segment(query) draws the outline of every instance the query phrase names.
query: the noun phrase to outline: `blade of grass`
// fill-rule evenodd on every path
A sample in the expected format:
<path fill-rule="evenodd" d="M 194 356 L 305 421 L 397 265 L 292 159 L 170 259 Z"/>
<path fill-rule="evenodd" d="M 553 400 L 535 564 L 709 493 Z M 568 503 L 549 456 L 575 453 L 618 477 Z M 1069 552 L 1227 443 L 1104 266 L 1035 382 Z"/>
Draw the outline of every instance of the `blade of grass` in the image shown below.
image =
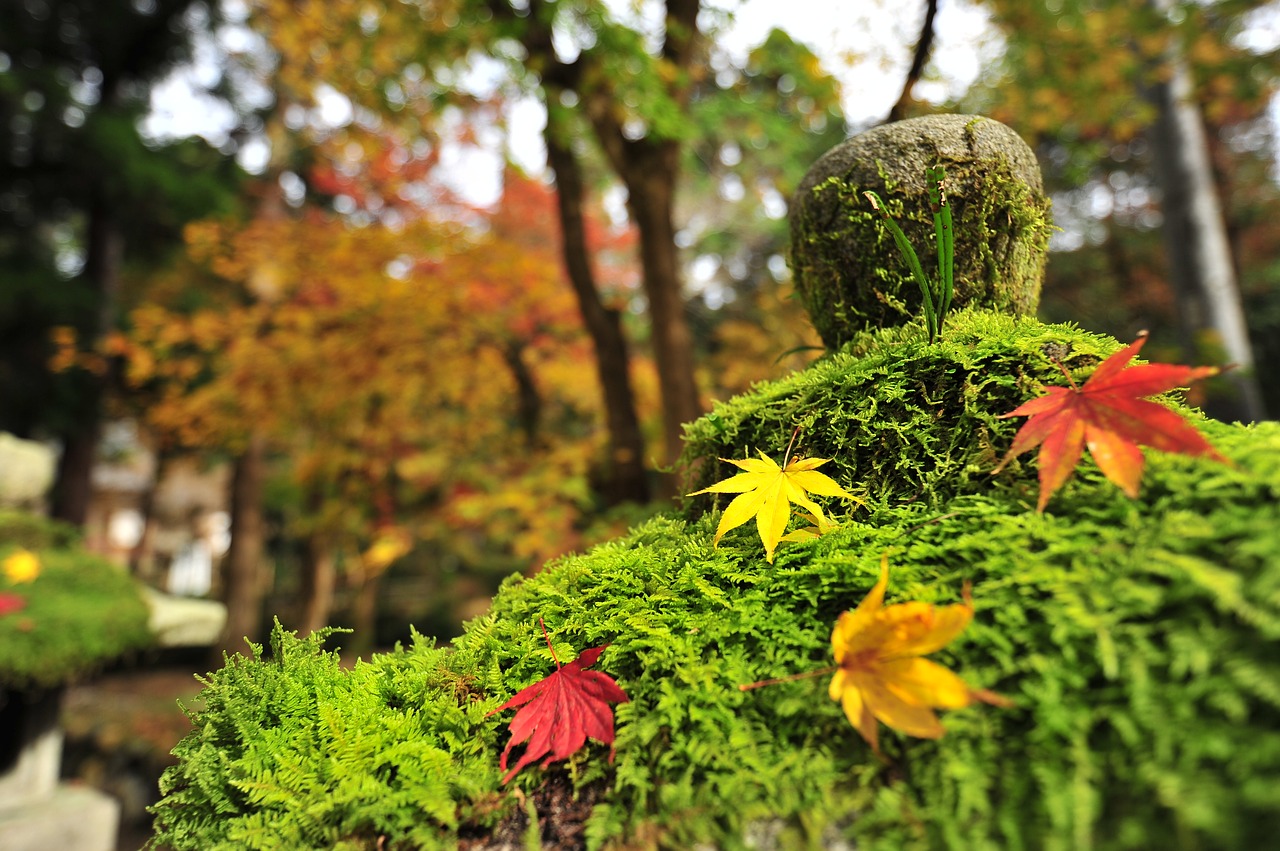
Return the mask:
<path fill-rule="evenodd" d="M 938 280 L 939 284 L 938 303 L 938 320 L 939 332 L 951 305 L 954 287 L 954 234 L 951 208 L 945 192 L 945 168 L 941 166 L 928 169 L 929 195 L 933 209 L 938 260 Z"/>
<path fill-rule="evenodd" d="M 938 318 L 931 292 L 931 286 L 916 254 L 905 234 L 891 217 L 876 193 L 869 191 L 863 193 L 870 203 L 873 210 L 880 213 L 905 259 L 921 290 L 929 341 L 931 344 L 938 334 Z"/>

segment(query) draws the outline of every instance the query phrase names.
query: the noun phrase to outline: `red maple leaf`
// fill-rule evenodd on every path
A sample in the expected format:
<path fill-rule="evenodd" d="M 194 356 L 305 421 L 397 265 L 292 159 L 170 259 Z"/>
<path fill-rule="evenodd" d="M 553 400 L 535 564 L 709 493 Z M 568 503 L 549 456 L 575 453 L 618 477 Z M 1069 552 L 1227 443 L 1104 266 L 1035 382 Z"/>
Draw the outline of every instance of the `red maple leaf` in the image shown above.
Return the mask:
<path fill-rule="evenodd" d="M 1001 417 L 1028 416 L 1003 460 L 992 473 L 998 473 L 1017 455 L 1038 446 L 1040 492 L 1037 510 L 1042 512 L 1052 494 L 1065 483 L 1077 465 L 1086 445 L 1102 473 L 1132 498 L 1137 495 L 1145 461 L 1139 444 L 1165 451 L 1226 461 L 1190 423 L 1165 406 L 1143 399 L 1218 373 L 1218 368 L 1160 364 L 1128 365 L 1147 340 L 1144 331 L 1134 343 L 1112 355 L 1100 364 L 1082 387 L 1077 387 L 1060 363 L 1059 368 L 1066 374 L 1071 387 L 1047 387 L 1045 395 L 1027 402 Z"/>
<path fill-rule="evenodd" d="M 24 609 L 27 602 L 24 596 L 7 592 L 0 592 L 0 616 L 6 615 Z"/>
<path fill-rule="evenodd" d="M 611 677 L 601 672 L 585 670 L 596 662 L 608 644 L 582 651 L 574 661 L 561 667 L 548 638 L 547 642 L 557 666 L 556 672 L 520 691 L 489 715 L 511 708 L 522 706 L 510 723 L 511 738 L 501 754 L 500 767 L 506 771 L 508 755 L 516 744 L 529 740 L 525 751 L 514 767 L 501 780 L 505 785 L 519 770 L 545 755 L 544 767 L 556 760 L 566 759 L 586 744 L 587 736 L 611 746 L 610 761 L 613 757 L 612 745 L 615 737 L 610 703 L 626 702 L 630 699 Z"/>

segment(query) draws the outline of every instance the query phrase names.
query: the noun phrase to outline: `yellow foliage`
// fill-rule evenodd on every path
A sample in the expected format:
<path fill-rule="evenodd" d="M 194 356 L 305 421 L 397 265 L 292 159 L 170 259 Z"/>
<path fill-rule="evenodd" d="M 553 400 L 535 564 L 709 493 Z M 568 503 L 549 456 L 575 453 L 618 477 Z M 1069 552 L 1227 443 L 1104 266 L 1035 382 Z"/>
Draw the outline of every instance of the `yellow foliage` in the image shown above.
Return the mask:
<path fill-rule="evenodd" d="M 846 491 L 826 475 L 816 472 L 817 467 L 827 463 L 828 459 L 791 459 L 785 469 L 761 452 L 760 459 L 724 460 L 746 471 L 689 495 L 708 493 L 739 493 L 724 511 L 714 539 L 715 545 L 728 532 L 755 517 L 759 534 L 765 548 L 767 561 L 772 563 L 775 550 L 783 535 L 790 518 L 792 502 L 809 512 L 819 533 L 833 526 L 819 506 L 808 498 L 807 493 L 850 499 L 863 506 L 864 501 Z"/>
<path fill-rule="evenodd" d="M 1012 705 L 1006 699 L 983 689 L 971 689 L 952 671 L 923 657 L 944 647 L 957 637 L 972 620 L 973 610 L 966 590 L 965 603 L 938 607 L 918 601 L 882 606 L 888 579 L 888 554 L 882 558 L 880 579 L 856 609 L 840 614 L 832 634 L 832 647 L 837 669 L 829 686 L 830 699 L 840 702 L 850 722 L 878 754 L 877 721 L 914 737 L 939 738 L 944 733 L 933 708 L 961 708 L 977 701 L 1003 706 Z"/>
<path fill-rule="evenodd" d="M 24 549 L 20 549 L 5 558 L 2 567 L 6 577 L 11 584 L 23 584 L 32 582 L 38 577 L 41 570 L 41 563 L 36 555 Z"/>

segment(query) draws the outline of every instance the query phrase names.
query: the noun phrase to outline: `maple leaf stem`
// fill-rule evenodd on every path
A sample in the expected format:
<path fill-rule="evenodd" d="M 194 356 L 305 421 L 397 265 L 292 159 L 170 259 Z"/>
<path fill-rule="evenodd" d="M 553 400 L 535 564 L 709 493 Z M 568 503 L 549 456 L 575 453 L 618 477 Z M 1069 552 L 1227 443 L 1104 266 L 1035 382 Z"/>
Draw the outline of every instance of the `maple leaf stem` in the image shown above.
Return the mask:
<path fill-rule="evenodd" d="M 738 689 L 743 692 L 757 688 L 821 676 L 834 672 L 839 667 L 834 665 L 817 670 L 799 673 L 782 677 L 768 679 L 746 684 L 739 684 Z"/>
<path fill-rule="evenodd" d="M 1072 377 L 1062 362 L 1056 358 L 1052 358 L 1053 363 L 1057 366 L 1067 379 L 1071 387 L 1074 391 L 1079 392 L 1079 388 L 1074 381 Z"/>
<path fill-rule="evenodd" d="M 790 461 L 791 451 L 803 426 L 797 425 L 794 430 L 783 457 L 783 465 L 785 466 L 789 465 Z"/>
<path fill-rule="evenodd" d="M 542 617 L 540 615 L 539 621 L 544 637 L 546 643 L 556 664 L 558 670 L 562 667 L 551 643 Z"/>

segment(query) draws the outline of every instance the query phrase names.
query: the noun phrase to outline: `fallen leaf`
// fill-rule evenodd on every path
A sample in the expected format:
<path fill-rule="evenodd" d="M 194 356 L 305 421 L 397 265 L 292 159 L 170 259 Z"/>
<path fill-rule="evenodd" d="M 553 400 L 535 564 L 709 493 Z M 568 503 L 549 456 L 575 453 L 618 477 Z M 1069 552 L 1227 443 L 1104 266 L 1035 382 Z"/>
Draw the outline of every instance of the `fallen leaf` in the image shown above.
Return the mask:
<path fill-rule="evenodd" d="M 716 546 L 726 533 L 755 517 L 759 534 L 765 547 L 767 561 L 772 563 L 775 551 L 790 518 L 792 502 L 808 511 L 814 521 L 814 528 L 806 534 L 786 538 L 794 540 L 818 534 L 829 529 L 833 525 L 819 506 L 808 498 L 807 494 L 841 497 L 865 506 L 864 501 L 844 490 L 833 479 L 815 470 L 830 459 L 811 458 L 803 459 L 793 458 L 784 469 L 763 453 L 759 459 L 720 459 L 746 471 L 689 495 L 708 493 L 738 493 L 723 513 L 714 538 Z"/>
<path fill-rule="evenodd" d="M 888 579 L 888 554 L 882 558 L 880 579 L 856 609 L 840 614 L 832 634 L 832 646 L 837 669 L 828 687 L 831 699 L 840 702 L 849 720 L 875 752 L 879 753 L 877 721 L 914 737 L 940 738 L 944 731 L 933 708 L 962 708 L 976 701 L 1003 706 L 1012 706 L 1010 701 L 988 690 L 971 688 L 951 670 L 921 657 L 940 649 L 960 634 L 972 619 L 973 611 L 966 587 L 964 603 L 938 607 L 921 601 L 882 606 Z"/>
<path fill-rule="evenodd" d="M 500 767 L 506 771 L 509 753 L 515 745 L 528 740 L 526 750 L 514 767 L 501 779 L 504 784 L 523 768 L 546 754 L 543 767 L 554 761 L 566 759 L 583 746 L 588 737 L 611 746 L 610 762 L 613 758 L 612 746 L 615 736 L 611 703 L 627 702 L 629 698 L 613 679 L 603 672 L 585 670 L 595 663 L 608 644 L 582 651 L 575 661 L 562 666 L 556 658 L 557 670 L 545 678 L 523 689 L 489 715 L 511 708 L 521 707 L 509 725 L 511 737 L 501 755 Z"/>
<path fill-rule="evenodd" d="M 1047 387 L 1045 395 L 1029 401 L 1001 417 L 1028 416 L 1003 460 L 991 473 L 999 473 L 1014 457 L 1037 446 L 1040 490 L 1037 511 L 1043 511 L 1051 495 L 1066 482 L 1078 463 L 1086 445 L 1102 473 L 1132 499 L 1137 496 L 1144 465 L 1141 445 L 1165 451 L 1226 461 L 1191 424 L 1168 407 L 1143 399 L 1218 373 L 1218 368 L 1160 364 L 1127 366 L 1146 341 L 1145 331 L 1135 342 L 1102 361 L 1082 387 Z"/>

